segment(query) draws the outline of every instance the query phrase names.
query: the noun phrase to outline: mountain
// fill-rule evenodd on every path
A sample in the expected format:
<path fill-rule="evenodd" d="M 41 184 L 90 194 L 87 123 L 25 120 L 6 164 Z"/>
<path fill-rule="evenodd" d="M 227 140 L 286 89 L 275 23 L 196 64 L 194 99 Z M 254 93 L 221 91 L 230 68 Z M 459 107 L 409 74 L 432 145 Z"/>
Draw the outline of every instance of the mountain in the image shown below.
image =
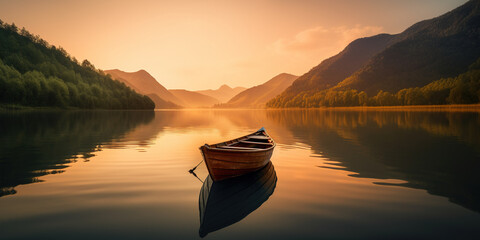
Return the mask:
<path fill-rule="evenodd" d="M 375 36 L 358 39 L 352 42 L 342 51 L 338 54 L 321 62 L 320 64 L 301 76 L 295 81 L 293 82 L 292 86 L 286 89 L 285 94 L 290 95 L 295 95 L 303 91 L 317 91 L 329 88 L 334 86 L 358 70 L 368 62 L 372 57 L 380 52 L 393 42 L 395 36 L 387 34 L 380 34 Z"/>
<path fill-rule="evenodd" d="M 126 72 L 116 69 L 111 70 L 105 70 L 104 73 L 111 75 L 115 79 L 124 83 L 128 86 L 143 94 L 150 95 L 154 94 L 158 96 L 153 99 L 156 104 L 156 108 L 179 108 L 179 106 L 186 104 L 183 102 L 170 92 L 164 87 L 152 76 L 148 72 L 144 70 L 140 70 L 136 72 Z M 163 101 L 158 100 L 162 99 Z"/>
<path fill-rule="evenodd" d="M 200 93 L 181 89 L 176 89 L 172 90 L 173 89 L 169 90 L 173 95 L 179 99 L 181 99 L 184 104 L 185 107 L 196 108 L 207 107 L 211 107 L 216 104 L 220 103 L 220 101 L 210 96 L 205 95 Z"/>
<path fill-rule="evenodd" d="M 394 92 L 404 88 L 423 86 L 437 79 L 456 76 L 468 70 L 468 67 L 480 57 L 480 0 L 470 1 L 454 10 L 436 18 L 420 22 L 412 26 L 397 36 L 394 44 L 372 58 L 368 64 L 338 85 L 344 89 L 350 88 L 364 91 L 368 94 L 374 95 L 381 90 Z"/>
<path fill-rule="evenodd" d="M 3 23 L 0 19 L 0 106 L 16 108 L 20 106 L 37 107 L 49 107 L 95 109 L 151 109 L 155 107 L 154 103 L 149 97 L 139 94 L 119 81 L 115 81 L 97 69 L 87 59 L 80 63 L 63 49 L 52 46 L 42 39 L 28 32 L 24 28 L 20 30 L 16 25 Z"/>
<path fill-rule="evenodd" d="M 243 87 L 238 87 L 232 88 L 225 84 L 218 89 L 216 90 L 205 90 L 195 91 L 198 93 L 212 97 L 219 100 L 222 104 L 228 101 L 234 96 L 243 91 L 247 89 Z"/>
<path fill-rule="evenodd" d="M 264 107 L 266 102 L 281 93 L 295 81 L 299 77 L 287 73 L 283 73 L 278 75 L 266 82 L 260 85 L 247 89 L 236 95 L 232 99 L 222 106 L 229 107 Z"/>
<path fill-rule="evenodd" d="M 324 61 L 319 65 L 300 77 L 285 91 L 266 105 L 273 107 L 306 107 L 363 105 L 378 104 L 374 96 L 388 92 L 395 92 L 408 88 L 420 87 L 442 78 L 448 78 L 457 76 L 468 71 L 469 66 L 475 62 L 480 56 L 480 0 L 471 0 L 456 9 L 436 18 L 419 22 L 399 34 L 393 35 L 384 34 L 356 40 L 350 44 L 339 54 Z M 344 99 L 338 102 L 338 98 Z"/>
<path fill-rule="evenodd" d="M 173 109 L 182 108 L 182 106 L 177 105 L 169 101 L 167 101 L 161 98 L 156 94 L 152 93 L 153 94 L 149 94 L 145 95 L 148 96 L 155 104 L 155 108 L 160 109 Z"/>

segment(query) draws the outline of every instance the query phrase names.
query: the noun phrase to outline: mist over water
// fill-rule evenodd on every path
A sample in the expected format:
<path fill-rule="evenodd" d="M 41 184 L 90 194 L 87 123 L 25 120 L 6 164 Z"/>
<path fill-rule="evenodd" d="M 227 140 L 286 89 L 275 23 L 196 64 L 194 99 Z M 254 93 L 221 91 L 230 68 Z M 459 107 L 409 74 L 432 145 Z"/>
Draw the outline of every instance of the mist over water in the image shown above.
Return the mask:
<path fill-rule="evenodd" d="M 422 238 L 470 238 L 480 236 L 480 137 L 480 112 L 431 111 L 251 110 L 186 110 L 182 111 L 93 111 L 0 113 L 0 219 L 0 239 L 154 239 L 186 239 L 199 238 L 200 221 L 199 200 L 203 180 L 207 179 L 208 171 L 202 163 L 196 171 L 199 180 L 187 171 L 203 159 L 197 148 L 205 143 L 216 143 L 241 136 L 264 127 L 278 144 L 271 159 L 275 170 L 275 186 L 260 201 L 246 202 L 256 207 L 232 224 L 208 234 L 205 239 L 236 239 L 275 238 L 279 239 Z M 234 201 L 231 206 L 243 206 Z M 221 222 L 209 222 L 221 226 Z"/>

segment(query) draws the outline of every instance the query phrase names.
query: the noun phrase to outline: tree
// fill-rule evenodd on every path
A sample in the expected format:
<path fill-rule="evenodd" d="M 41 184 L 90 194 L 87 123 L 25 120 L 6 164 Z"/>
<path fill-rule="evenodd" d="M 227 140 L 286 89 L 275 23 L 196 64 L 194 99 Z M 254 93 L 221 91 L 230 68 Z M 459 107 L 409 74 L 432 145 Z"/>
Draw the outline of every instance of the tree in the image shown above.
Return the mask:
<path fill-rule="evenodd" d="M 81 63 L 82 67 L 92 70 L 96 70 L 95 69 L 94 65 L 90 63 L 86 58 L 82 63 L 82 65 Z"/>
<path fill-rule="evenodd" d="M 37 35 L 33 35 L 23 28 L 19 31 L 15 24 L 0 24 L 0 104 L 16 104 L 32 106 L 50 106 L 92 108 L 107 108 L 111 109 L 126 108 L 152 109 L 154 105 L 148 98 L 135 92 L 123 84 L 101 73 L 87 60 L 83 61 L 82 65 L 70 57 L 66 51 L 60 47 L 51 46 Z"/>

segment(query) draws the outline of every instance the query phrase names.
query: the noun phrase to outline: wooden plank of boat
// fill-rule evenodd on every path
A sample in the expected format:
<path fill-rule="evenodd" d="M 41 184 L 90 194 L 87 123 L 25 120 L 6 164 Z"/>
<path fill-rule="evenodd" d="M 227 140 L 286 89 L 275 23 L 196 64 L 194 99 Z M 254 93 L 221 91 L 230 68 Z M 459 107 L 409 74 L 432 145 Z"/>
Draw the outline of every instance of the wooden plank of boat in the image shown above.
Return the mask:
<path fill-rule="evenodd" d="M 244 150 L 257 150 L 257 148 L 240 147 L 230 146 L 226 145 L 228 146 L 220 146 L 219 148 L 231 149 Z"/>
<path fill-rule="evenodd" d="M 264 127 L 259 130 L 251 134 L 235 139 L 212 145 L 206 144 L 200 147 L 203 156 L 208 170 L 211 177 L 214 181 L 219 181 L 224 179 L 242 175 L 259 169 L 265 166 L 269 162 L 276 144 L 265 131 Z M 270 142 L 265 142 L 249 141 L 249 139 L 263 140 L 267 140 Z"/>
<path fill-rule="evenodd" d="M 228 179 L 224 181 L 216 182 L 212 180 L 211 176 L 207 176 L 200 191 L 199 198 L 200 226 L 199 233 L 200 237 L 204 237 L 209 233 L 229 226 L 241 220 L 260 207 L 265 202 L 266 202 L 273 193 L 276 187 L 277 177 L 272 163 L 270 161 L 266 166 L 259 170 L 239 177 Z"/>
<path fill-rule="evenodd" d="M 270 137 L 258 135 L 254 135 L 252 136 L 248 136 L 248 138 L 253 139 L 263 139 L 261 140 L 266 139 L 270 140 Z"/>
<path fill-rule="evenodd" d="M 244 140 L 241 140 L 238 142 L 251 144 L 266 145 L 272 145 L 272 143 L 258 142 Z"/>

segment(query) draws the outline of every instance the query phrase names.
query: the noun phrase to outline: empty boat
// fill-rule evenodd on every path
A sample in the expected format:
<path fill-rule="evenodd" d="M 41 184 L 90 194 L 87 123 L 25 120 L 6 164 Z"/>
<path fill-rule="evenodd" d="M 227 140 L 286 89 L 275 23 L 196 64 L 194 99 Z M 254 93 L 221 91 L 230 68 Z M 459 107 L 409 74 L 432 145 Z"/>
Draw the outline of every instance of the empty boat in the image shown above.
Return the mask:
<path fill-rule="evenodd" d="M 211 177 L 214 181 L 219 181 L 225 179 L 242 175 L 258 170 L 267 165 L 272 155 L 274 148 L 276 145 L 273 139 L 267 134 L 265 129 L 262 127 L 261 129 L 251 134 L 231 140 L 211 145 L 207 144 L 200 147 L 203 156 L 208 170 Z"/>

